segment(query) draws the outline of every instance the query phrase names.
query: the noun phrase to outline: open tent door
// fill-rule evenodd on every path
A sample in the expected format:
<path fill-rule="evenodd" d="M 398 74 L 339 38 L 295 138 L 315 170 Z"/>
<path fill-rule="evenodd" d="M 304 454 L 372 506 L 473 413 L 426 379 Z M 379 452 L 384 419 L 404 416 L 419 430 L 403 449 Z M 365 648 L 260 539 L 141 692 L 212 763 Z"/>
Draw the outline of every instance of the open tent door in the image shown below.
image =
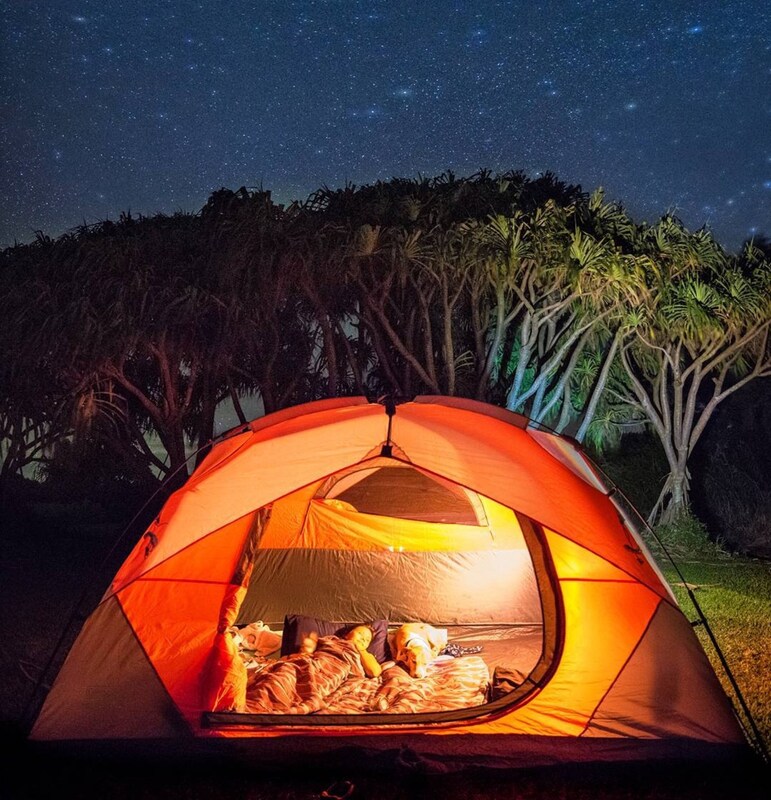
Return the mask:
<path fill-rule="evenodd" d="M 346 470 L 276 501 L 261 541 L 256 544 L 251 578 L 238 618 L 241 624 L 259 620 L 280 629 L 286 614 L 319 618 L 340 624 L 385 619 L 392 630 L 405 622 L 425 622 L 447 631 L 449 641 L 467 649 L 477 649 L 487 668 L 489 683 L 497 667 L 524 680 L 556 646 L 556 615 L 552 613 L 544 629 L 544 608 L 554 608 L 553 598 L 544 603 L 544 594 L 554 595 L 540 554 L 538 575 L 529 548 L 541 551 L 532 523 L 526 521 L 527 540 L 518 516 L 509 508 L 448 481 L 438 480 L 402 461 L 379 459 L 354 470 Z"/>

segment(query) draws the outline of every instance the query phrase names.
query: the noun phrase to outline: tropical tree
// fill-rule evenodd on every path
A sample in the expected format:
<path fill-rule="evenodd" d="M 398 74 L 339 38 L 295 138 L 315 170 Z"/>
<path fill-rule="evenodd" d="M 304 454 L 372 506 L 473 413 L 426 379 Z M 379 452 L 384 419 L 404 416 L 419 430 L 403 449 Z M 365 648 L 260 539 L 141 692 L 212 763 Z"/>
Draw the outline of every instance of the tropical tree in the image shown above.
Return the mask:
<path fill-rule="evenodd" d="M 47 282 L 41 274 L 40 264 L 47 264 L 56 248 L 70 244 L 65 236 L 63 242 L 56 243 L 40 233 L 32 244 L 15 246 L 4 251 L 0 259 L 0 294 L 4 299 L 4 320 L 0 328 L 0 479 L 33 474 L 50 453 L 55 443 L 72 432 L 71 418 L 72 399 L 60 378 L 57 349 L 48 340 L 46 333 L 48 321 L 39 315 L 40 305 L 48 293 Z"/>
<path fill-rule="evenodd" d="M 250 192 L 243 188 L 236 192 L 221 190 L 213 194 L 201 214 L 208 242 L 208 258 L 206 271 L 219 326 L 210 339 L 211 350 L 208 369 L 211 376 L 220 376 L 210 384 L 219 388 L 213 390 L 213 410 L 226 398 L 230 399 L 239 419 L 246 421 L 240 402 L 248 396 L 258 396 L 266 413 L 309 398 L 307 371 L 316 342 L 313 323 L 298 284 L 296 220 L 300 211 L 295 207 L 289 213 L 274 204 L 268 192 Z M 212 414 L 201 428 L 201 437 L 211 436 Z"/>
<path fill-rule="evenodd" d="M 137 450 L 162 474 L 182 468 L 186 459 L 184 429 L 186 417 L 194 403 L 194 391 L 204 372 L 197 358 L 188 357 L 196 342 L 206 342 L 205 315 L 198 315 L 205 295 L 191 278 L 199 248 L 194 235 L 195 220 L 190 215 L 173 218 L 157 217 L 152 220 L 136 220 L 126 215 L 119 222 L 81 228 L 44 248 L 21 286 L 36 302 L 15 304 L 10 310 L 14 328 L 26 343 L 22 353 L 24 370 L 59 391 L 58 413 L 60 435 L 84 436 L 98 418 L 110 424 L 95 427 L 105 433 L 112 428 L 114 444 Z M 147 439 L 151 432 L 159 438 L 169 457 L 166 462 Z M 25 382 L 14 380 L 17 393 Z M 62 429 L 65 419 L 70 431 Z"/>
<path fill-rule="evenodd" d="M 68 417 L 64 411 L 65 399 L 58 384 L 49 381 L 46 373 L 41 370 L 27 369 L 23 359 L 27 343 L 20 340 L 20 331 L 7 331 L 10 335 L 0 335 L 0 434 L 0 483 L 13 476 L 32 475 L 57 441 L 71 430 Z"/>
<path fill-rule="evenodd" d="M 666 216 L 659 224 L 643 232 L 641 244 L 657 268 L 648 273 L 646 304 L 638 308 L 636 324 L 630 327 L 620 352 L 626 380 L 613 386 L 614 396 L 645 414 L 663 447 L 670 470 L 650 517 L 650 522 L 671 520 L 689 508 L 689 459 L 719 403 L 755 379 L 771 375 L 771 352 L 768 333 L 771 320 L 771 262 L 751 243 L 739 257 L 728 257 L 706 230 L 689 233 L 678 220 Z"/>
<path fill-rule="evenodd" d="M 58 439 L 109 447 L 140 472 L 149 465 L 160 475 L 187 475 L 187 453 L 197 449 L 201 458 L 213 436 L 217 414 L 227 400 L 244 423 L 243 400 L 259 397 L 266 412 L 314 398 L 351 393 L 457 394 L 500 403 L 584 441 L 601 442 L 647 420 L 662 440 L 672 470 L 654 513 L 668 513 L 687 504 L 688 459 L 716 405 L 753 378 L 768 374 L 768 253 L 750 244 L 740 258 L 729 258 L 704 231 L 691 234 L 670 217 L 651 227 L 636 225 L 618 204 L 606 203 L 600 190 L 589 196 L 546 175 L 532 181 L 519 171 L 496 176 L 484 171 L 468 178 L 401 179 L 332 191 L 324 189 L 286 209 L 272 202 L 269 191 L 215 191 L 200 213 L 105 222 L 4 252 L 0 267 L 8 323 L 0 333 L 0 475 L 16 472 L 44 457 Z"/>
<path fill-rule="evenodd" d="M 360 209 L 356 221 L 368 220 L 354 229 L 348 272 L 359 293 L 358 311 L 379 358 L 376 371 L 383 382 L 406 396 L 418 390 L 490 398 L 492 373 L 500 360 L 510 323 L 519 317 L 523 307 L 517 293 L 517 281 L 526 282 L 538 272 L 538 262 L 531 260 L 520 271 L 528 246 L 548 241 L 536 231 L 524 242 L 526 226 L 537 227 L 550 216 L 548 210 L 581 197 L 577 189 L 560 183 L 549 174 L 531 182 L 521 172 L 496 176 L 482 172 L 468 179 L 458 179 L 450 172 L 432 181 L 394 182 L 386 187 L 378 185 L 376 195 L 362 189 L 362 196 L 373 201 L 369 213 Z M 347 209 L 354 195 L 346 193 L 330 204 L 339 210 L 343 200 Z M 524 252 L 509 252 L 521 246 Z"/>
<path fill-rule="evenodd" d="M 571 258 L 576 265 L 576 284 L 579 289 L 578 300 L 584 315 L 596 319 L 583 348 L 574 348 L 579 360 L 571 362 L 564 371 L 568 379 L 564 384 L 566 394 L 557 429 L 564 432 L 568 416 L 566 408 L 576 417 L 574 438 L 579 442 L 590 440 L 597 450 L 602 449 L 612 442 L 618 442 L 625 431 L 640 428 L 644 418 L 632 405 L 613 401 L 606 390 L 612 374 L 619 374 L 618 353 L 630 326 L 634 324 L 639 306 L 647 302 L 646 275 L 656 270 L 648 255 L 634 253 L 630 246 L 636 235 L 636 227 L 620 204 L 606 202 L 600 188 L 589 197 L 587 204 L 578 208 L 580 221 L 572 233 Z"/>
<path fill-rule="evenodd" d="M 536 422 L 546 422 L 560 432 L 572 432 L 581 442 L 585 437 L 603 398 L 604 389 L 622 337 L 625 306 L 640 284 L 638 258 L 624 252 L 609 234 L 586 224 L 586 216 L 609 213 L 599 193 L 562 207 L 551 199 L 530 213 L 517 212 L 508 217 L 497 215 L 475 230 L 488 246 L 483 273 L 490 305 L 472 303 L 478 353 L 484 341 L 486 349 L 479 374 L 476 396 L 485 397 L 487 383 L 494 380 L 504 392 L 506 407 L 525 413 Z M 476 282 L 474 291 L 484 298 L 484 289 Z"/>

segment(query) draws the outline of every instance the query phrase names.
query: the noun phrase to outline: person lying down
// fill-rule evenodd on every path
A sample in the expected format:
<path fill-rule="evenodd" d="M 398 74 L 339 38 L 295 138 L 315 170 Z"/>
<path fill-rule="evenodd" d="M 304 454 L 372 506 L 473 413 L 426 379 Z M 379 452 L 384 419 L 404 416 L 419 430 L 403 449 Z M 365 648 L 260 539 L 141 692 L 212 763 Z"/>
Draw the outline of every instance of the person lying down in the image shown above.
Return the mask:
<path fill-rule="evenodd" d="M 335 635 L 320 637 L 315 633 L 310 634 L 303 640 L 300 652 L 283 657 L 269 665 L 255 675 L 247 689 L 247 705 L 250 713 L 311 714 L 323 708 L 328 697 L 349 677 L 364 677 L 375 678 L 380 676 L 382 668 L 376 657 L 367 650 L 373 638 L 373 631 L 368 625 L 357 625 L 341 637 Z"/>

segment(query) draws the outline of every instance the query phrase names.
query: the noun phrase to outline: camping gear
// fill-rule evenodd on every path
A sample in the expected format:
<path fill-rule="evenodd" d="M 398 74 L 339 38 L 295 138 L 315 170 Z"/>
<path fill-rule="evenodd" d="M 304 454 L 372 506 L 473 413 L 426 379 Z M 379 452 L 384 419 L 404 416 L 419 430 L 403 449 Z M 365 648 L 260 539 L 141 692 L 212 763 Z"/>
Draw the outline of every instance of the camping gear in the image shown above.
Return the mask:
<path fill-rule="evenodd" d="M 621 496 L 573 441 L 532 425 L 524 417 L 484 403 L 452 397 L 421 396 L 399 404 L 351 397 L 309 403 L 265 416 L 220 438 L 184 485 L 172 495 L 131 552 L 79 634 L 38 715 L 29 737 L 34 741 L 114 740 L 238 743 L 238 750 L 292 760 L 304 751 L 323 759 L 333 751 L 391 752 L 444 769 L 463 764 L 530 764 L 577 760 L 707 756 L 744 750 L 747 742 L 738 719 L 690 624 L 646 547 Z M 507 676 L 480 706 L 417 714 L 245 714 L 246 670 L 231 630 L 257 620 L 275 632 L 291 614 L 309 615 L 336 625 L 374 620 L 393 627 L 412 620 L 447 628 L 450 643 L 472 649 L 492 674 Z"/>

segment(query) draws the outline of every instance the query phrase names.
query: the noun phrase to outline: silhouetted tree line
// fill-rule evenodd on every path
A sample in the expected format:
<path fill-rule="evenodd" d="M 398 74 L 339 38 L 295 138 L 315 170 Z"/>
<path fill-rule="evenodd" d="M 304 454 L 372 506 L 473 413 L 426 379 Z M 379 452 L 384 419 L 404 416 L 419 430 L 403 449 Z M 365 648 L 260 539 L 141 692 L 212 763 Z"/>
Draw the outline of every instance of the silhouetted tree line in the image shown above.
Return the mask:
<path fill-rule="evenodd" d="M 471 397 L 502 405 L 596 447 L 608 446 L 628 431 L 653 430 L 662 444 L 670 472 L 650 518 L 667 520 L 688 506 L 690 457 L 718 404 L 755 378 L 771 375 L 771 260 L 767 241 L 748 242 L 738 254 L 727 254 L 706 229 L 691 231 L 671 215 L 650 224 L 634 222 L 622 206 L 546 175 L 533 179 L 520 172 L 494 174 L 484 171 L 463 179 L 452 174 L 319 190 L 302 203 L 278 206 L 267 191 L 216 190 L 199 213 L 133 217 L 84 226 L 55 239 L 39 234 L 34 242 L 9 248 L 0 254 L 0 293 L 4 299 L 0 332 L 0 478 L 77 453 L 83 442 L 100 449 L 105 463 L 124 475 L 187 476 L 186 454 L 212 440 L 217 409 L 227 402 L 243 422 L 245 398 L 259 398 L 266 412 L 329 396 L 435 393 Z"/>

